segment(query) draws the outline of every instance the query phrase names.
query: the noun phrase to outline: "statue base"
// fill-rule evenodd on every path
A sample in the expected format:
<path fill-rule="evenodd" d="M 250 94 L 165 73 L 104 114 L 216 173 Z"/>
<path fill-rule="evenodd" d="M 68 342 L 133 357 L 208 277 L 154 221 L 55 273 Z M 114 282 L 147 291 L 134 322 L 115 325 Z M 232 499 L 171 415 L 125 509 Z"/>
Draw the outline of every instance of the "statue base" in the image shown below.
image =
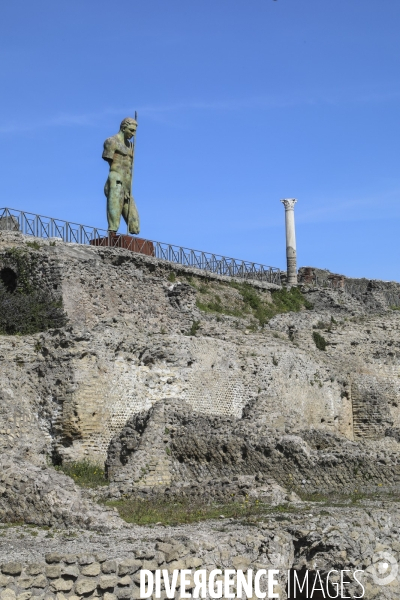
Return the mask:
<path fill-rule="evenodd" d="M 155 256 L 154 246 L 152 242 L 144 239 L 133 237 L 129 235 L 120 235 L 110 231 L 108 237 L 98 238 L 90 241 L 90 244 L 94 246 L 121 248 L 151 256 Z"/>

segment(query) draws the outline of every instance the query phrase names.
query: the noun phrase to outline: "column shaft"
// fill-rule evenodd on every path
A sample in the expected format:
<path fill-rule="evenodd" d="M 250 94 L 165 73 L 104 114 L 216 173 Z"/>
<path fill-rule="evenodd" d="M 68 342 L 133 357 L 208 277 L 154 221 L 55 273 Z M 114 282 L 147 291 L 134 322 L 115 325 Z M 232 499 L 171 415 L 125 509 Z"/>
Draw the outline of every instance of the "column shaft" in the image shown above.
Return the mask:
<path fill-rule="evenodd" d="M 289 287 L 297 284 L 297 266 L 296 243 L 295 229 L 294 210 L 294 204 L 298 201 L 295 199 L 285 199 L 281 201 L 285 207 L 286 244 L 287 270 L 287 284 Z"/>

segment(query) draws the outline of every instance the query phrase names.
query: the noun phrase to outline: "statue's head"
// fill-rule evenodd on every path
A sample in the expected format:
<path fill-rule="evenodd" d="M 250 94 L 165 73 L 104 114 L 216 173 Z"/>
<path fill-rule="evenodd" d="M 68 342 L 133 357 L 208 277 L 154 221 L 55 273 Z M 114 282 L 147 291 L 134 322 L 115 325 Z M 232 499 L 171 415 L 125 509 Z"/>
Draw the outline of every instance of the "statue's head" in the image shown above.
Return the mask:
<path fill-rule="evenodd" d="M 122 131 L 124 135 L 125 139 L 131 139 L 135 133 L 137 128 L 137 121 L 132 118 L 128 117 L 124 119 L 123 120 L 120 125 L 120 131 Z"/>

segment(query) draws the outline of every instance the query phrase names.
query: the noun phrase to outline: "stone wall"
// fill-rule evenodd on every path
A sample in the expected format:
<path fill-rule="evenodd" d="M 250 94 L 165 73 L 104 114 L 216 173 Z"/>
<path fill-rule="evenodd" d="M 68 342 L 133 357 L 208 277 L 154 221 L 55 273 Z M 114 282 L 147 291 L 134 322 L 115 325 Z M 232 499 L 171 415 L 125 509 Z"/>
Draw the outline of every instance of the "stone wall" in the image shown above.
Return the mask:
<path fill-rule="evenodd" d="M 86 553 L 81 555 L 53 552 L 45 554 L 45 561 L 27 564 L 19 562 L 5 562 L 0 567 L 0 600 L 28 600 L 32 597 L 38 600 L 77 600 L 83 598 L 104 598 L 104 600 L 130 599 L 139 599 L 140 570 L 166 569 L 170 575 L 173 570 L 189 569 L 193 572 L 200 568 L 210 570 L 217 568 L 250 569 L 273 568 L 282 569 L 276 589 L 284 599 L 287 574 L 284 566 L 292 561 L 292 547 L 290 536 L 283 533 L 274 540 L 267 534 L 246 531 L 245 539 L 233 534 L 224 542 L 224 547 L 219 550 L 215 543 L 206 539 L 195 541 L 174 539 L 163 535 L 146 550 L 141 551 L 137 548 L 126 557 L 101 552 L 94 554 Z M 187 589 L 193 589 L 194 585 L 192 574 Z M 162 585 L 161 598 L 166 599 L 164 584 Z"/>
<path fill-rule="evenodd" d="M 365 441 L 356 443 L 336 434 L 316 429 L 308 429 L 287 435 L 272 428 L 265 417 L 265 404 L 257 400 L 246 408 L 242 419 L 197 414 L 179 401 L 166 400 L 131 418 L 118 436 L 112 440 L 106 465 L 111 483 L 110 497 L 119 497 L 124 494 L 167 494 L 178 497 L 186 496 L 207 501 L 212 497 L 225 501 L 248 496 L 268 502 L 281 501 L 290 498 L 290 491 L 309 494 L 350 495 L 355 491 L 371 493 L 379 489 L 398 492 L 400 488 L 400 457 L 397 440 L 385 437 L 386 429 L 381 435 L 382 441 L 369 444 Z M 277 489 L 275 482 L 283 487 Z"/>
<path fill-rule="evenodd" d="M 44 462 L 50 455 L 55 460 L 80 460 L 85 457 L 98 462 L 104 461 L 111 439 L 120 432 L 128 419 L 165 398 L 177 398 L 201 414 L 240 417 L 245 406 L 262 397 L 266 421 L 269 426 L 288 433 L 312 427 L 354 438 L 363 428 L 353 429 L 353 419 L 360 423 L 363 416 L 354 381 L 366 372 L 381 390 L 378 401 L 380 414 L 391 413 L 377 433 L 383 436 L 385 424 L 400 425 L 399 399 L 400 343 L 399 314 L 382 306 L 371 289 L 361 301 L 343 291 L 313 288 L 304 291 L 315 309 L 277 315 L 263 328 L 249 315 L 236 316 L 200 311 L 196 303 L 203 283 L 214 282 L 222 299 L 239 295 L 227 278 L 212 275 L 120 249 L 89 247 L 55 241 L 33 240 L 15 232 L 0 232 L 0 266 L 9 265 L 14 251 L 23 252 L 30 269 L 32 285 L 61 296 L 69 324 L 65 327 L 29 336 L 0 336 L 1 369 L 0 447 L 7 451 L 17 447 Z M 312 337 L 315 327 L 329 342 L 325 353 L 317 349 Z M 266 300 L 277 286 L 254 283 L 254 289 Z M 189 334 L 197 322 L 195 335 Z"/>

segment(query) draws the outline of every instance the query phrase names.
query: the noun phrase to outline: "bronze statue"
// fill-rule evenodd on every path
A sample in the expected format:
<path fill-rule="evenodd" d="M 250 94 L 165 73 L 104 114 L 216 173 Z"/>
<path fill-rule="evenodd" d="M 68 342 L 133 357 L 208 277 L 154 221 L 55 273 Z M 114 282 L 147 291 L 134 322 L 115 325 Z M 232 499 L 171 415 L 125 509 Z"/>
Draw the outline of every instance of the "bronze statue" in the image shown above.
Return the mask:
<path fill-rule="evenodd" d="M 108 230 L 111 232 L 117 232 L 120 224 L 121 214 L 127 224 L 129 233 L 134 234 L 139 234 L 139 217 L 135 201 L 131 193 L 134 158 L 135 140 L 137 125 L 137 120 L 128 117 L 121 122 L 119 132 L 105 141 L 102 158 L 108 162 L 110 166 L 109 176 L 104 188 L 104 192 L 107 198 L 107 208 Z"/>

